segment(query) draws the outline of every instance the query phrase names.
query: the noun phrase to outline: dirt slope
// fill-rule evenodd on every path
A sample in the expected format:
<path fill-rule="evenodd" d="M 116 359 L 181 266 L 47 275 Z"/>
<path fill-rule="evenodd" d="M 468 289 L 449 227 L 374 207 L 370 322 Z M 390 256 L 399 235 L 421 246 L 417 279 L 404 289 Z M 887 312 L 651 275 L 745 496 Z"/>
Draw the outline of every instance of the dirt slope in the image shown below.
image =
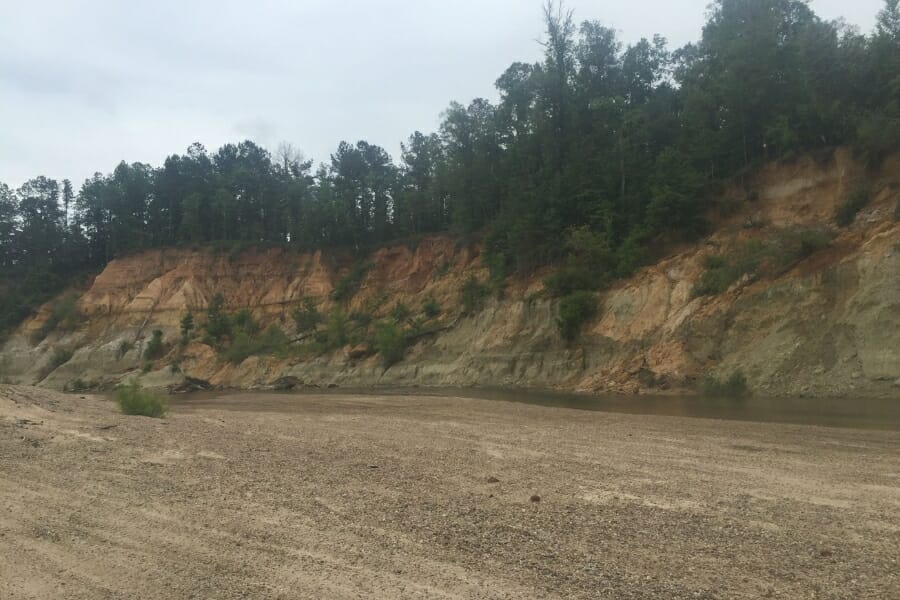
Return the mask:
<path fill-rule="evenodd" d="M 899 433 L 585 412 L 457 398 L 242 395 L 217 401 L 218 409 L 177 407 L 165 421 L 120 415 L 107 400 L 0 385 L 0 597 L 10 600 L 58 598 L 369 598 L 726 599 L 757 598 L 888 599 L 900 593 L 898 512 L 900 507 Z"/>
<path fill-rule="evenodd" d="M 77 378 L 109 382 L 139 376 L 148 385 L 166 385 L 190 376 L 223 386 L 261 387 L 287 377 L 314 385 L 501 385 L 626 392 L 692 389 L 706 374 L 723 378 L 740 369 L 756 391 L 769 394 L 896 395 L 900 392 L 900 249 L 900 228 L 893 211 L 900 198 L 900 157 L 888 161 L 879 174 L 867 174 L 843 150 L 821 162 L 809 158 L 768 167 L 742 187 L 726 190 L 721 203 L 740 207 L 728 218 L 718 220 L 715 233 L 699 244 L 683 248 L 601 294 L 602 315 L 573 347 L 562 344 L 555 326 L 557 304 L 541 294 L 543 273 L 527 280 L 510 280 L 503 300 L 491 299 L 482 313 L 469 317 L 460 316 L 460 290 L 469 277 L 487 278 L 477 247 L 448 236 L 431 236 L 413 245 L 396 245 L 379 250 L 371 258 L 372 267 L 346 309 L 382 317 L 401 301 L 416 312 L 432 296 L 444 307 L 440 333 L 420 338 L 402 362 L 385 371 L 378 357 L 347 347 L 332 354 L 283 360 L 252 356 L 238 366 L 224 362 L 210 347 L 195 342 L 185 350 L 178 373 L 169 372 L 175 351 L 142 375 L 140 350 L 154 328 L 163 329 L 166 340 L 177 340 L 179 318 L 189 309 L 201 317 L 214 293 L 221 292 L 230 311 L 248 307 L 264 326 L 274 323 L 291 332 L 291 313 L 305 297 L 315 298 L 322 312 L 331 309 L 330 293 L 350 266 L 345 256 L 295 254 L 279 250 L 249 250 L 235 256 L 211 250 L 172 249 L 148 252 L 112 261 L 77 301 L 87 320 L 74 332 L 54 333 L 36 346 L 29 339 L 49 315 L 49 306 L 11 337 L 0 352 L 0 379 L 60 388 Z M 718 297 L 693 298 L 691 292 L 708 255 L 723 252 L 748 239 L 771 240 L 799 226 L 831 230 L 837 236 L 832 244 L 777 274 L 742 280 Z M 839 230 L 831 223 L 837 207 L 863 179 L 872 182 L 873 200 L 849 228 Z M 74 350 L 73 358 L 55 370 L 49 363 L 57 347 Z M 123 341 L 136 347 L 122 358 L 118 354 Z"/>

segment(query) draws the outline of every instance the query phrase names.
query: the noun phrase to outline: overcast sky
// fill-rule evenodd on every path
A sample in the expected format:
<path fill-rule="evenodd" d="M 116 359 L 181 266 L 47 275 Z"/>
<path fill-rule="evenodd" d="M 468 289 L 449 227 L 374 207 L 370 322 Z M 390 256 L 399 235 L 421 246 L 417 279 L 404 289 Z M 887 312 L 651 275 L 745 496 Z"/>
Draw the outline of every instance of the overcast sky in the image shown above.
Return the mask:
<path fill-rule="evenodd" d="M 542 35 L 541 0 L 150 0 L 0 0 L 0 180 L 14 187 L 39 174 L 73 180 L 76 188 L 95 171 L 109 172 L 121 160 L 160 165 L 167 154 L 180 153 L 197 140 L 212 151 L 224 143 L 250 138 L 273 151 L 281 141 L 289 141 L 317 162 L 326 161 L 341 140 L 365 140 L 385 146 L 396 159 L 400 142 L 415 130 L 435 131 L 441 113 L 453 99 L 464 103 L 476 96 L 496 98 L 493 82 L 513 61 L 536 61 L 542 52 L 535 40 Z M 566 0 L 578 20 L 598 20 L 619 30 L 625 42 L 662 33 L 673 47 L 698 39 L 708 0 Z M 810 4 L 819 15 L 829 19 L 841 17 L 869 32 L 883 0 L 815 0 Z"/>

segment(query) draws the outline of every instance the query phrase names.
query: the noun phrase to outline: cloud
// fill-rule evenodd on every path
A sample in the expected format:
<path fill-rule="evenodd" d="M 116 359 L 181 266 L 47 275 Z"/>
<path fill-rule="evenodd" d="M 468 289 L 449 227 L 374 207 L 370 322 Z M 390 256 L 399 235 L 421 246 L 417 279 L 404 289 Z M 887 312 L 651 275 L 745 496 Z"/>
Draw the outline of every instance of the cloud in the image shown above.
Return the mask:
<path fill-rule="evenodd" d="M 346 0 L 260 0 L 251 4 L 241 0 L 159 0 L 148 2 L 46 0 L 42 2 L 5 2 L 0 9 L 0 37 L 5 45 L 0 60 L 0 181 L 16 186 L 38 173 L 80 182 L 97 170 L 109 171 L 121 160 L 160 164 L 167 154 L 183 151 L 195 140 L 210 148 L 249 137 L 273 150 L 284 139 L 317 161 L 327 161 L 339 141 L 364 139 L 384 146 L 396 157 L 400 142 L 415 130 L 433 131 L 450 100 L 465 102 L 476 96 L 496 98 L 493 82 L 513 60 L 538 61 L 541 50 L 535 40 L 542 35 L 541 0 Z M 708 0 L 621 0 L 599 3 L 594 0 L 567 0 L 578 20 L 597 19 L 620 30 L 626 42 L 661 32 L 675 46 L 698 38 Z M 845 14 L 849 21 L 869 30 L 882 0 L 816 0 L 811 6 L 829 19 Z"/>

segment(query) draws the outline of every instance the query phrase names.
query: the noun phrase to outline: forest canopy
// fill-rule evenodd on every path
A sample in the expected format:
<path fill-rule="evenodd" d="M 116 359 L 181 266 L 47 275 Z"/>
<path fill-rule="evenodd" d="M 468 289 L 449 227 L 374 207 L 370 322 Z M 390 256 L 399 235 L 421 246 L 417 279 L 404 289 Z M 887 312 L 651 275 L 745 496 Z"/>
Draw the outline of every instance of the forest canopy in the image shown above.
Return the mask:
<path fill-rule="evenodd" d="M 873 167 L 900 145 L 900 7 L 897 0 L 885 0 L 874 31 L 865 35 L 841 22 L 823 21 L 801 0 L 715 0 L 699 41 L 673 50 L 660 35 L 624 45 L 615 30 L 595 21 L 578 22 L 559 2 L 545 5 L 544 57 L 539 63 L 515 62 L 496 79 L 499 102 L 477 98 L 466 104 L 452 102 L 443 114 L 438 132 L 410 134 L 396 162 L 383 148 L 367 141 L 341 142 L 328 162 L 317 167 L 288 145 L 273 153 L 248 140 L 209 151 L 197 142 L 183 154 L 169 156 L 161 166 L 122 162 L 109 173 L 96 173 L 76 190 L 70 181 L 38 176 L 16 189 L 0 184 L 0 331 L 10 328 L 67 284 L 74 273 L 99 267 L 117 256 L 147 248 L 210 243 L 280 244 L 303 250 L 346 246 L 361 254 L 391 240 L 440 231 L 483 235 L 486 260 L 497 278 L 550 263 L 590 265 L 590 273 L 558 282 L 566 291 L 597 288 L 641 265 L 654 239 L 702 235 L 715 186 L 769 159 L 849 144 Z"/>

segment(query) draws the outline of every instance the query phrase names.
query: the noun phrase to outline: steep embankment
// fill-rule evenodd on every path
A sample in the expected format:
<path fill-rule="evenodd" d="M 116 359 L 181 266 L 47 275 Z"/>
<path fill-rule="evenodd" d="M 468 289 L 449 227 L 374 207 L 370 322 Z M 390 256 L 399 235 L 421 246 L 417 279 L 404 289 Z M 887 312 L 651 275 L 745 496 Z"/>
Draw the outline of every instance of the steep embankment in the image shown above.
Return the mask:
<path fill-rule="evenodd" d="M 407 352 L 404 360 L 387 370 L 364 342 L 326 353 L 295 352 L 288 358 L 252 356 L 235 365 L 196 339 L 183 349 L 173 343 L 169 352 L 142 374 L 141 350 L 155 328 L 170 342 L 178 339 L 180 318 L 191 309 L 201 322 L 209 301 L 217 292 L 223 295 L 227 311 L 248 308 L 264 327 L 274 323 L 294 337 L 291 313 L 307 298 L 314 298 L 323 315 L 333 308 L 332 291 L 349 268 L 349 261 L 319 253 L 308 255 L 276 250 L 249 250 L 235 256 L 207 249 L 154 251 L 112 261 L 76 302 L 85 320 L 71 332 L 54 332 L 38 344 L 31 341 L 50 315 L 49 305 L 15 332 L 2 349 L 0 376 L 15 382 L 60 387 L 74 380 L 111 382 L 139 375 L 148 385 L 166 385 L 189 376 L 223 386 L 266 386 L 289 377 L 306 384 L 507 385 L 632 392 L 691 389 L 703 376 L 725 377 L 740 369 L 756 391 L 774 394 L 859 395 L 898 394 L 900 383 L 900 227 L 893 214 L 900 195 L 900 159 L 889 160 L 878 175 L 868 175 L 842 150 L 821 164 L 809 158 L 766 168 L 744 188 L 728 190 L 722 201 L 739 206 L 703 243 L 683 248 L 601 294 L 602 315 L 573 346 L 562 343 L 555 325 L 557 303 L 542 293 L 542 276 L 510 281 L 502 300 L 489 299 L 483 310 L 472 316 L 461 315 L 460 293 L 468 277 L 487 278 L 477 244 L 467 245 L 449 236 L 431 236 L 414 245 L 397 245 L 377 250 L 357 292 L 344 308 L 378 320 L 401 302 L 417 313 L 428 298 L 434 297 L 444 310 Z M 828 229 L 835 237 L 827 247 L 803 254 L 778 268 L 744 276 L 718 296 L 695 297 L 691 294 L 709 255 L 726 254 L 751 239 L 775 247 L 799 228 Z M 837 229 L 832 222 L 837 208 L 863 179 L 871 182 L 872 199 L 849 228 Z M 72 350 L 71 359 L 58 349 Z"/>

